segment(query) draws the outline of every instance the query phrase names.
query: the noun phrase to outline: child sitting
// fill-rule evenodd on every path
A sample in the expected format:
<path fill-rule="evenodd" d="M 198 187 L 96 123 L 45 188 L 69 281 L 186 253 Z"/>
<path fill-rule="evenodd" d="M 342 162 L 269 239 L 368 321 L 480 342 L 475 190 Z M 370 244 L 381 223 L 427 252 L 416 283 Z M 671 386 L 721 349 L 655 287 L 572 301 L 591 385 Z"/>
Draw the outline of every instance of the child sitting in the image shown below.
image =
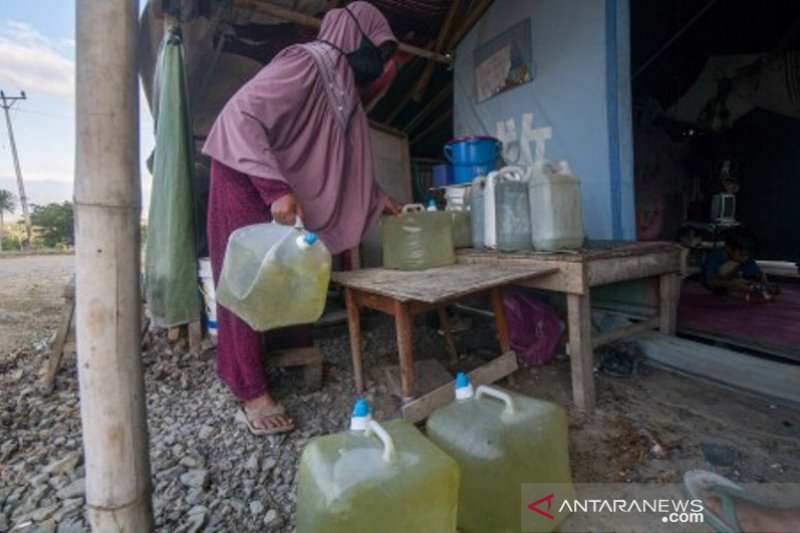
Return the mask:
<path fill-rule="evenodd" d="M 760 269 L 751 254 L 756 245 L 756 240 L 752 232 L 742 229 L 735 229 L 726 234 L 724 248 L 714 250 L 703 264 L 701 272 L 703 284 L 713 292 L 717 294 L 724 294 L 750 302 L 761 302 L 770 300 L 779 293 L 779 289 L 768 282 L 766 276 Z"/>

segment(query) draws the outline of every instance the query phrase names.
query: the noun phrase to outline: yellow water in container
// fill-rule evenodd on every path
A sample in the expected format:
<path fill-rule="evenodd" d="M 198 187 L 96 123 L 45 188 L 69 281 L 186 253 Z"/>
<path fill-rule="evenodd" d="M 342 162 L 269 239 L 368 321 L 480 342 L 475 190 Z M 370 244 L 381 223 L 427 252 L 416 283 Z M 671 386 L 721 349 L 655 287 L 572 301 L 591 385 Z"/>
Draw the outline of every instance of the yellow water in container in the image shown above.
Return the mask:
<path fill-rule="evenodd" d="M 534 399 L 495 387 L 481 387 L 471 397 L 457 401 L 434 412 L 427 422 L 427 436 L 458 463 L 461 474 L 458 509 L 458 527 L 461 532 L 520 532 L 523 513 L 528 512 L 525 518 L 535 525 L 537 531 L 552 532 L 566 516 L 551 508 L 552 520 L 525 509 L 530 502 L 522 500 L 522 485 L 527 483 L 552 484 L 560 500 L 573 498 L 568 450 L 567 422 L 564 409 L 557 405 Z M 550 488 L 545 485 L 537 488 L 537 494 Z"/>
<path fill-rule="evenodd" d="M 381 234 L 383 242 L 383 259 L 385 268 L 400 270 L 421 270 L 448 265 L 455 263 L 455 256 L 452 231 L 453 221 L 449 213 L 442 211 L 425 211 L 421 204 L 412 204 L 404 207 L 403 213 L 398 216 L 386 216 L 381 219 Z"/>
<path fill-rule="evenodd" d="M 217 292 L 217 301 L 245 321 L 255 330 L 263 331 L 287 326 L 314 322 L 320 317 L 324 309 L 331 270 L 331 255 L 315 235 L 296 228 L 270 223 L 244 227 L 234 232 L 229 239 Z"/>
<path fill-rule="evenodd" d="M 297 533 L 360 533 L 399 532 L 452 533 L 456 531 L 456 509 L 459 473 L 455 462 L 424 437 L 412 424 L 400 419 L 378 424 L 374 421 L 368 422 L 371 432 L 353 430 L 316 438 L 309 442 L 301 457 L 298 476 L 297 513 Z"/>

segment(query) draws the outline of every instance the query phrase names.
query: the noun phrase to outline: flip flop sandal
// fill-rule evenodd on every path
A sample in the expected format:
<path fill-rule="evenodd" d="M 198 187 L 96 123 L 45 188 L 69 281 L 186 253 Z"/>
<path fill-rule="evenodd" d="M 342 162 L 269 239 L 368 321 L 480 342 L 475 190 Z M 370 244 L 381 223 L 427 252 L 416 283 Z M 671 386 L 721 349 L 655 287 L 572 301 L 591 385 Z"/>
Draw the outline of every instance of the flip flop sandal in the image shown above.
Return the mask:
<path fill-rule="evenodd" d="M 282 404 L 278 404 L 274 407 L 268 408 L 262 408 L 249 411 L 242 407 L 236 412 L 236 420 L 244 424 L 253 435 L 261 436 L 264 435 L 272 435 L 289 432 L 293 430 L 295 426 L 293 423 L 288 425 L 269 428 L 259 428 L 254 425 L 254 420 L 275 416 L 283 415 L 287 412 L 285 408 Z"/>
<path fill-rule="evenodd" d="M 735 508 L 735 500 L 745 501 L 769 508 L 769 503 L 761 497 L 746 491 L 740 486 L 724 477 L 711 472 L 700 470 L 693 470 L 684 473 L 684 485 L 687 493 L 692 499 L 703 500 L 704 492 L 718 498 L 722 507 L 724 518 L 715 514 L 704 505 L 703 512 L 705 523 L 719 533 L 738 533 L 742 531 Z"/>

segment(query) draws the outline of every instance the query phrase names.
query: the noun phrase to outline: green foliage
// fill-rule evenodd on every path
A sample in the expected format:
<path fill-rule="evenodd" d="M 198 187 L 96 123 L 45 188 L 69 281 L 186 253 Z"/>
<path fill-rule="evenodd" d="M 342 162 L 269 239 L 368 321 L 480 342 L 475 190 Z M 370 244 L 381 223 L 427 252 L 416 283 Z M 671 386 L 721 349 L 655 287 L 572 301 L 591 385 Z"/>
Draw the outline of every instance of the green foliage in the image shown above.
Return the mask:
<path fill-rule="evenodd" d="M 66 201 L 60 204 L 58 203 L 53 203 L 42 206 L 37 205 L 33 205 L 30 216 L 32 224 L 38 228 L 38 233 L 42 243 L 48 247 L 55 247 L 59 245 L 70 245 L 74 244 L 74 211 L 72 203 Z"/>
<path fill-rule="evenodd" d="M 14 194 L 10 191 L 4 189 L 0 189 L 0 216 L 6 211 L 13 214 L 16 208 L 16 198 Z"/>

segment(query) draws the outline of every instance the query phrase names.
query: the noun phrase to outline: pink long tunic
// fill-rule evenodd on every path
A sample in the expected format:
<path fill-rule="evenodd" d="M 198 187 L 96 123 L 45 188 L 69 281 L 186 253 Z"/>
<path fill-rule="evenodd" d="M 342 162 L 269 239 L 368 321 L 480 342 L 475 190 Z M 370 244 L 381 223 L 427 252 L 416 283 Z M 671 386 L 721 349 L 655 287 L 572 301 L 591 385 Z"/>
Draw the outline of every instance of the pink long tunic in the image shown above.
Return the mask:
<path fill-rule="evenodd" d="M 221 271 L 228 239 L 232 232 L 244 226 L 272 221 L 270 204 L 292 191 L 303 207 L 305 227 L 316 232 L 332 253 L 338 253 L 357 245 L 369 227 L 376 222 L 385 205 L 387 196 L 376 186 L 368 121 L 360 102 L 352 71 L 344 55 L 327 44 L 315 42 L 286 49 L 235 94 L 222 111 L 210 133 L 203 151 L 212 158 L 208 222 L 209 249 L 216 284 Z M 311 326 L 303 326 L 261 334 L 223 307 L 218 305 L 218 374 L 236 396 L 246 401 L 256 398 L 268 390 L 262 360 L 265 347 L 272 349 L 311 345 Z M 347 53 L 357 49 L 361 41 L 361 34 L 351 16 L 340 8 L 327 12 L 318 37 L 333 43 Z M 353 2 L 348 7 L 358 20 L 361 27 L 376 45 L 395 40 L 384 17 L 367 2 Z"/>

